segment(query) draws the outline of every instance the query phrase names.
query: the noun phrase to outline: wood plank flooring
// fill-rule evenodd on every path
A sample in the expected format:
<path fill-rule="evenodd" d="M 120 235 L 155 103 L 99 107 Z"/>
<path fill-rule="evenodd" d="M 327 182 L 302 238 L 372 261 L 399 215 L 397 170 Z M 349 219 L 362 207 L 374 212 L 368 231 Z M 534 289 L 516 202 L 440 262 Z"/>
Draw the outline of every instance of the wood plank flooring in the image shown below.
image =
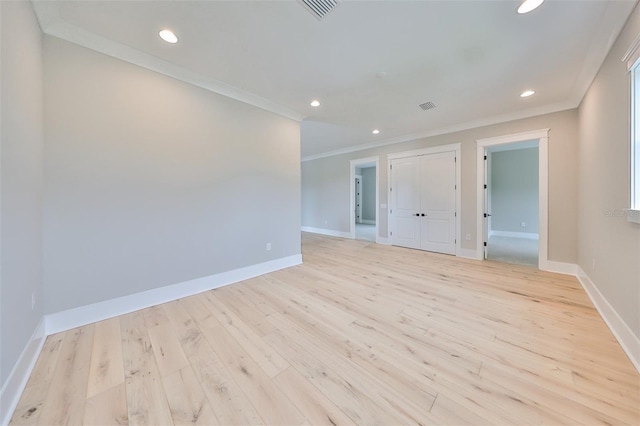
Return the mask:
<path fill-rule="evenodd" d="M 640 377 L 575 279 L 522 266 L 476 261 L 358 241 L 303 234 L 304 264 L 239 283 L 48 337 L 12 420 L 12 424 L 243 424 L 295 425 L 308 424 L 449 424 L 640 424 Z"/>

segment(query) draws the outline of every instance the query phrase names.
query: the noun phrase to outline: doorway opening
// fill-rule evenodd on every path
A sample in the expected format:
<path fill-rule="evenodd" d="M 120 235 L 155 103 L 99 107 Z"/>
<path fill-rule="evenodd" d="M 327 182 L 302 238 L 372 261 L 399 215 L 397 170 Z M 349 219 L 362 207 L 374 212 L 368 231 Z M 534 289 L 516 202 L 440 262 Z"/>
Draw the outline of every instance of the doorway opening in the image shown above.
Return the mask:
<path fill-rule="evenodd" d="M 477 258 L 485 259 L 536 266 L 541 269 L 548 269 L 548 129 L 479 140 L 477 142 L 477 201 L 478 221 Z"/>
<path fill-rule="evenodd" d="M 490 146 L 486 149 L 487 159 L 486 163 L 487 175 L 486 203 L 487 219 L 487 245 L 485 249 L 485 258 L 489 260 L 533 266 L 538 266 L 538 252 L 539 230 L 538 222 L 539 204 L 539 165 L 538 140 Z"/>
<path fill-rule="evenodd" d="M 376 242 L 378 234 L 378 196 L 379 182 L 378 156 L 349 161 L 351 170 L 350 175 L 351 198 L 350 207 L 350 234 L 352 239 L 366 240 Z"/>

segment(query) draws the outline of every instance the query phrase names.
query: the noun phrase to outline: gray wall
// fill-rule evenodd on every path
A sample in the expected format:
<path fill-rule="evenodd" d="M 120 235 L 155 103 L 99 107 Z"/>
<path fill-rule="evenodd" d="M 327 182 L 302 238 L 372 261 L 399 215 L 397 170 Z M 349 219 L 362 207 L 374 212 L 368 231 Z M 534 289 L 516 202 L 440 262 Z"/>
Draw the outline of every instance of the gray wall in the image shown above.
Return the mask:
<path fill-rule="evenodd" d="M 304 226 L 349 232 L 349 198 L 350 184 L 349 180 L 350 160 L 379 155 L 379 204 L 388 204 L 387 171 L 388 167 L 386 154 L 452 143 L 462 143 L 461 154 L 461 195 L 462 199 L 461 214 L 461 235 L 470 234 L 471 240 L 462 239 L 462 249 L 475 250 L 476 230 L 476 140 L 538 129 L 550 128 L 549 145 L 549 240 L 548 251 L 550 260 L 575 264 L 578 258 L 577 247 L 578 230 L 576 221 L 578 205 L 578 162 L 576 153 L 578 148 L 578 110 L 575 109 L 425 138 L 406 142 L 302 162 L 302 222 Z M 378 207 L 378 227 L 381 238 L 388 236 L 387 210 Z"/>
<path fill-rule="evenodd" d="M 42 182 L 43 131 L 42 126 L 42 36 L 30 2 L 11 2 L 1 1 L 0 5 L 1 23 L 1 137 L 1 229 L 0 320 L 0 386 L 4 384 L 8 376 L 34 331 L 42 315 Z M 32 292 L 36 297 L 36 307 L 32 310 L 31 303 Z"/>
<path fill-rule="evenodd" d="M 538 216 L 539 196 L 538 185 L 539 165 L 538 148 L 512 150 L 495 152 L 490 153 L 491 157 L 491 220 L 492 230 L 513 232 L 538 233 Z M 525 222 L 526 226 L 521 228 L 521 222 Z"/>
<path fill-rule="evenodd" d="M 626 65 L 621 59 L 640 31 L 640 10 L 636 7 L 579 107 L 580 124 L 579 167 L 579 265 L 588 275 L 602 294 L 635 334 L 640 338 L 640 225 L 628 222 L 622 210 L 629 207 L 630 176 L 630 83 Z"/>
<path fill-rule="evenodd" d="M 362 190 L 363 194 L 362 203 L 363 201 L 362 219 L 368 221 L 375 221 L 376 219 L 375 208 L 376 200 L 375 196 L 376 184 L 375 180 L 376 176 L 376 167 L 368 167 L 360 169 L 358 174 L 362 175 Z"/>
<path fill-rule="evenodd" d="M 45 147 L 44 270 L 45 312 L 49 313 L 185 281 L 300 253 L 300 176 L 299 123 L 84 48 L 47 36 L 45 40 Z M 272 251 L 265 251 L 266 242 L 272 242 Z"/>

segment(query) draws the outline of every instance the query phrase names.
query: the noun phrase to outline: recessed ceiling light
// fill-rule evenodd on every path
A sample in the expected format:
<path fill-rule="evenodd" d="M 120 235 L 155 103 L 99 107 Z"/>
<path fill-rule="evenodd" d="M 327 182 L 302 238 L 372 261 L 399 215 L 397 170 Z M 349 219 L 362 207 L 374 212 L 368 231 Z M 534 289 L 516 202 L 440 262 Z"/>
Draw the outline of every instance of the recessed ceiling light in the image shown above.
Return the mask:
<path fill-rule="evenodd" d="M 162 30 L 159 32 L 159 36 L 165 41 L 169 43 L 173 44 L 177 43 L 178 39 L 176 35 L 172 32 L 172 31 L 164 29 L 166 30 Z"/>
<path fill-rule="evenodd" d="M 539 7 L 544 1 L 545 0 L 524 0 L 520 5 L 517 10 L 518 15 L 519 14 L 525 14 L 530 12 Z"/>
<path fill-rule="evenodd" d="M 371 132 L 374 134 L 378 134 L 381 132 L 377 129 L 375 129 Z"/>
<path fill-rule="evenodd" d="M 522 93 L 521 93 L 520 97 L 528 97 L 534 95 L 536 92 L 533 90 L 527 90 Z"/>
<path fill-rule="evenodd" d="M 310 104 L 312 107 L 316 107 L 320 106 L 320 102 L 318 100 L 313 100 Z"/>

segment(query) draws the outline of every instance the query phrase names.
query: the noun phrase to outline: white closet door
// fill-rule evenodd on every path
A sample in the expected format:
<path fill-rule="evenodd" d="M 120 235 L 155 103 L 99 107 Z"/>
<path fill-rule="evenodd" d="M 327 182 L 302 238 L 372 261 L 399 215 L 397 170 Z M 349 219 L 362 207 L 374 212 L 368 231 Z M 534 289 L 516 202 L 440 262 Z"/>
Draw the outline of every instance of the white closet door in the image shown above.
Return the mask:
<path fill-rule="evenodd" d="M 420 198 L 421 202 L 420 211 L 420 248 L 429 251 L 450 254 L 455 254 L 456 225 L 455 211 L 456 201 L 456 168 L 454 151 L 435 154 L 420 156 L 420 183 L 421 193 Z"/>
<path fill-rule="evenodd" d="M 420 162 L 419 157 L 411 157 L 391 160 L 391 176 L 392 178 L 390 195 L 392 200 L 392 210 L 391 214 L 392 226 L 391 244 L 394 245 L 412 248 L 420 248 L 420 216 L 418 216 L 420 207 Z"/>

